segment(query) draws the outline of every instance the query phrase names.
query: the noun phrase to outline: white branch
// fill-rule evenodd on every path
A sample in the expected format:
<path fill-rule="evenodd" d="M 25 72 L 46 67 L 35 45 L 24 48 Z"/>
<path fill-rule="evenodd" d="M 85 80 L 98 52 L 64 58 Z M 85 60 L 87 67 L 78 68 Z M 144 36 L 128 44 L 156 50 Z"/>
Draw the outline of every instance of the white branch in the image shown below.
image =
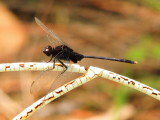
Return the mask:
<path fill-rule="evenodd" d="M 88 68 L 74 64 L 70 65 L 66 64 L 68 67 L 67 71 L 70 72 L 74 72 L 83 73 L 85 74 L 76 79 L 71 81 L 60 87 L 54 91 L 48 94 L 44 97 L 40 99 L 36 102 L 27 108 L 14 118 L 12 119 L 15 120 L 22 120 L 26 119 L 35 112 L 49 103 L 55 99 L 61 96 L 75 88 L 82 85 L 91 80 L 97 77 L 102 77 L 106 79 L 109 79 L 114 81 L 125 85 L 135 89 L 152 97 L 158 100 L 160 100 L 160 92 L 157 90 L 150 87 L 146 85 L 129 78 L 115 73 L 110 71 L 95 67 L 90 66 L 89 68 Z M 31 62 L 33 63 L 14 63 L 0 64 L 0 72 L 17 71 L 42 71 L 46 70 L 59 71 L 63 71 L 63 67 L 58 63 L 55 64 L 55 68 L 53 70 L 53 63 L 42 63 L 34 62 L 36 63 Z"/>

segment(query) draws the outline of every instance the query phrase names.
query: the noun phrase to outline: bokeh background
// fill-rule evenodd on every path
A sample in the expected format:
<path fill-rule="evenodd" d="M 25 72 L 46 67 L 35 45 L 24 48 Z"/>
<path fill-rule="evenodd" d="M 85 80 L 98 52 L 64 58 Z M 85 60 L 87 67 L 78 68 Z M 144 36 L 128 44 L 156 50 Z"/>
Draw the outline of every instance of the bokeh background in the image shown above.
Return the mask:
<path fill-rule="evenodd" d="M 80 65 L 89 66 L 94 66 L 106 69 L 129 77 L 146 84 L 160 91 L 160 0 L 82 0 L 84 1 L 69 0 L 12 0 L 14 1 L 6 0 L 0 2 L 0 49 L 1 53 L 0 58 L 1 63 L 25 62 L 44 61 L 49 59 L 42 54 L 43 47 L 49 44 L 45 33 L 36 24 L 34 20 L 35 16 L 45 23 L 48 27 L 52 29 L 71 47 L 78 52 L 87 55 L 94 55 L 111 57 L 124 58 L 133 60 L 137 60 L 140 64 L 134 65 L 109 61 L 87 59 L 79 62 Z M 74 90 L 59 98 L 29 118 L 31 120 L 51 120 L 55 119 L 60 120 L 142 120 L 160 120 L 160 102 L 144 94 L 132 89 L 108 80 L 98 78 Z M 40 97 L 30 94 L 30 86 L 33 80 L 35 80 L 40 73 L 34 72 L 9 72 L 7 73 L 0 73 L 0 120 L 6 120 L 12 118 L 25 108 L 30 105 Z M 80 74 L 68 73 L 59 81 L 67 81 L 63 78 L 71 80 Z M 50 76 L 52 81 L 55 75 L 53 72 Z"/>

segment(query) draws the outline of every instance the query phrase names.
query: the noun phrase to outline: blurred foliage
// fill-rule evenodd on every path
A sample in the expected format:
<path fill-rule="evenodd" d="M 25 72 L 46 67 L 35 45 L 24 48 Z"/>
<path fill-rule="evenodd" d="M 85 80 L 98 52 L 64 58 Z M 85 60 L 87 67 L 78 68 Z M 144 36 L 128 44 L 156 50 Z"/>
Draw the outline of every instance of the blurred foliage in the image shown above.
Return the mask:
<path fill-rule="evenodd" d="M 132 2 L 137 4 L 140 5 L 146 6 L 155 10 L 160 11 L 160 1 L 158 0 L 131 0 Z"/>
<path fill-rule="evenodd" d="M 117 107 L 121 107 L 126 103 L 128 102 L 128 98 L 130 94 L 129 89 L 129 88 L 124 86 L 121 86 L 117 87 L 117 89 L 115 91 L 113 98 L 114 98 L 113 101 L 116 106 Z"/>
<path fill-rule="evenodd" d="M 160 11 L 160 1 L 158 0 L 144 0 L 143 4 L 156 10 Z"/>
<path fill-rule="evenodd" d="M 160 60 L 160 44 L 155 44 L 153 51 L 153 56 L 155 56 L 155 58 Z"/>
<path fill-rule="evenodd" d="M 143 62 L 148 59 L 159 59 L 160 57 L 160 43 L 158 43 L 155 41 L 153 36 L 149 35 L 145 35 L 140 38 L 141 39 L 139 43 L 129 50 L 128 53 L 127 57 L 131 59 L 136 59 L 138 61 Z"/>

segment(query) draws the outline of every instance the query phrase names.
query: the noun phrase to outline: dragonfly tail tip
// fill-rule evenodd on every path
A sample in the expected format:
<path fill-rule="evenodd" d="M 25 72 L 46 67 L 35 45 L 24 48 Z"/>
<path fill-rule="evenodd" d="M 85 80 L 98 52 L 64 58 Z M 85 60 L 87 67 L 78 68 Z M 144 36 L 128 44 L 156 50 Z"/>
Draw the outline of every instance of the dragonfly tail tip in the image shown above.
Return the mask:
<path fill-rule="evenodd" d="M 134 64 L 138 64 L 138 61 L 134 61 Z"/>

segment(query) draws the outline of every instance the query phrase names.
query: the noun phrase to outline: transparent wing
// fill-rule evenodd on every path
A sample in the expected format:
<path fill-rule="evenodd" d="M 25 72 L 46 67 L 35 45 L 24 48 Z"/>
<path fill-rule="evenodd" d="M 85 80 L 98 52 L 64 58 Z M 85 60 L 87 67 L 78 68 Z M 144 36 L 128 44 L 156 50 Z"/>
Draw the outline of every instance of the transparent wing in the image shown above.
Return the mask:
<path fill-rule="evenodd" d="M 49 92 L 56 88 L 58 85 L 59 84 L 61 83 L 59 79 L 61 74 L 56 77 L 54 77 L 58 75 L 57 74 L 53 74 L 53 71 L 52 74 L 49 70 L 45 70 L 47 71 L 44 71 L 36 77 L 36 79 L 32 82 L 30 90 L 31 93 L 35 95 L 38 95 L 38 93 L 48 93 L 45 91 L 49 91 Z M 36 22 L 47 34 L 48 39 L 50 43 L 56 47 L 56 45 L 60 45 L 65 44 L 66 46 L 66 43 L 65 43 L 51 30 L 44 25 L 39 19 L 35 17 L 35 20 Z M 60 53 L 59 55 L 61 55 Z M 65 82 L 64 80 L 63 82 Z"/>
<path fill-rule="evenodd" d="M 43 94 L 43 95 L 47 93 L 51 85 L 56 79 L 56 77 L 58 73 L 54 73 L 51 71 L 44 71 L 35 75 L 36 76 L 34 81 L 32 83 L 30 87 L 30 93 L 36 96 L 41 95 L 39 94 Z"/>
<path fill-rule="evenodd" d="M 68 77 L 67 79 L 68 75 L 66 73 L 60 72 L 53 73 L 53 71 L 44 71 L 42 72 L 37 75 L 36 74 L 36 78 L 32 83 L 30 87 L 30 93 L 35 96 L 40 96 L 44 95 L 43 96 L 48 93 L 54 90 L 64 84 L 68 81 Z"/>
<path fill-rule="evenodd" d="M 60 38 L 51 30 L 44 25 L 36 16 L 35 19 L 35 20 L 38 25 L 47 33 L 47 36 L 51 44 L 55 45 L 55 43 L 58 44 L 62 45 L 63 44 L 67 45 L 66 44 L 61 38 Z"/>
<path fill-rule="evenodd" d="M 49 90 L 48 88 L 48 93 L 47 94 L 51 92 L 61 86 L 73 79 L 71 75 L 73 73 L 71 72 L 66 72 L 66 70 L 64 67 L 63 71 L 59 72 L 57 72 L 57 75 L 54 79 L 50 85 Z M 69 61 L 64 62 L 70 64 Z"/>

